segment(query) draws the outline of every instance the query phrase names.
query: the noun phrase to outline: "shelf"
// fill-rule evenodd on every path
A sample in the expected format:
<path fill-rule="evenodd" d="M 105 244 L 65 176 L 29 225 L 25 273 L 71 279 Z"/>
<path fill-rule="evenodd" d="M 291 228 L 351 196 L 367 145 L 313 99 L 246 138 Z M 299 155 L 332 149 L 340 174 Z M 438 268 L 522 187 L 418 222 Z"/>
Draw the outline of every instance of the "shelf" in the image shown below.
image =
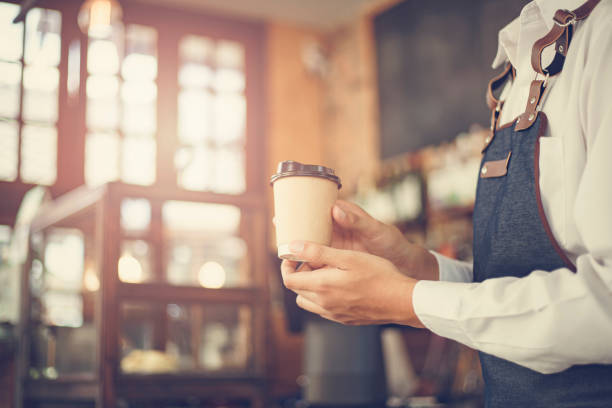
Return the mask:
<path fill-rule="evenodd" d="M 97 394 L 99 384 L 94 375 L 83 375 L 81 376 L 68 376 L 59 378 L 54 380 L 47 379 L 33 380 L 27 380 L 25 383 L 25 391 L 28 399 L 48 401 L 54 400 L 59 401 L 79 401 L 88 400 L 93 401 Z"/>
<path fill-rule="evenodd" d="M 180 286 L 163 283 L 132 283 L 118 282 L 118 296 L 122 301 L 131 300 L 149 301 L 172 302 L 184 303 L 189 302 L 233 303 L 256 303 L 261 297 L 263 291 L 259 288 L 226 288 L 212 289 L 194 286 Z"/>

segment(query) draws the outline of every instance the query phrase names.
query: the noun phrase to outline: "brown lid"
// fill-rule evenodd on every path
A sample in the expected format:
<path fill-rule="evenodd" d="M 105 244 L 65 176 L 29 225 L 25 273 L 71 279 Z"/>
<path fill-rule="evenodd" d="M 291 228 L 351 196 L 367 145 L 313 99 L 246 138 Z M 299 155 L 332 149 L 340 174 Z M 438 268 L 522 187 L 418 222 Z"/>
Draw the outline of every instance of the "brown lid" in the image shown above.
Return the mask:
<path fill-rule="evenodd" d="M 339 190 L 341 187 L 341 183 L 339 177 L 335 173 L 333 169 L 318 165 L 303 164 L 292 160 L 283 161 L 278 164 L 277 171 L 270 179 L 270 184 L 273 184 L 277 180 L 284 177 L 300 176 L 321 177 L 337 183 Z"/>

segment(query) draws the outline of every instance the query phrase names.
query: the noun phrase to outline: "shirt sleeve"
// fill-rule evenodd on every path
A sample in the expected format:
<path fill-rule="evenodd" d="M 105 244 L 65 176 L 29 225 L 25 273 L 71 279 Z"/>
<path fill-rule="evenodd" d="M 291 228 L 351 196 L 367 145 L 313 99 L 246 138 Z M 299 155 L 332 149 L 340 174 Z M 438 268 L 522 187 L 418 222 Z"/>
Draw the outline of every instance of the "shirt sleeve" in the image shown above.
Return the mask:
<path fill-rule="evenodd" d="M 473 282 L 473 267 L 472 263 L 460 261 L 444 256 L 434 251 L 430 251 L 431 253 L 436 259 L 439 271 L 439 281 L 456 282 Z"/>
<path fill-rule="evenodd" d="M 549 272 L 536 270 L 524 278 L 506 277 L 487 280 L 481 283 L 466 283 L 468 279 L 453 279 L 463 275 L 446 260 L 438 255 L 441 281 L 419 281 L 414 289 L 413 302 L 416 314 L 427 328 L 439 335 L 456 340 L 471 347 L 543 373 L 559 372 L 573 365 L 598 363 L 612 365 L 612 158 L 612 105 L 608 102 L 612 91 L 612 37 L 606 29 L 593 34 L 588 61 L 584 69 L 582 92 L 577 101 L 584 107 L 580 120 L 584 129 L 587 158 L 580 180 L 574 208 L 574 219 L 586 250 L 576 260 L 576 274 L 564 268 Z"/>

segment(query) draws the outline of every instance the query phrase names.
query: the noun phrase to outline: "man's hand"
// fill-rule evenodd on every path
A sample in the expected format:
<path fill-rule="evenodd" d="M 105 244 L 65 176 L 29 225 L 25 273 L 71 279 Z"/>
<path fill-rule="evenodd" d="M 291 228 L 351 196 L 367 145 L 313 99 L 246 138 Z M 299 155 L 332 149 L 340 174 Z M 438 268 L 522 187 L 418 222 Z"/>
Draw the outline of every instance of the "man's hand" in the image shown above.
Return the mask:
<path fill-rule="evenodd" d="M 390 261 L 364 252 L 338 249 L 307 242 L 296 241 L 290 245 L 291 251 L 307 262 L 300 270 L 296 271 L 297 262 L 284 260 L 281 269 L 285 286 L 298 294 L 296 302 L 301 308 L 320 315 L 325 318 L 345 324 L 360 325 L 393 323 L 423 327 L 415 314 L 412 304 L 412 292 L 417 281 L 400 273 Z M 323 265 L 318 269 L 311 270 L 308 265 Z"/>
<path fill-rule="evenodd" d="M 399 271 L 409 276 L 433 280 L 438 280 L 438 266 L 434 256 L 426 250 L 409 242 L 397 228 L 383 223 L 375 219 L 357 205 L 343 200 L 337 200 L 332 210 L 333 222 L 334 220 L 331 248 L 344 249 L 369 253 L 386 259 L 393 263 Z"/>

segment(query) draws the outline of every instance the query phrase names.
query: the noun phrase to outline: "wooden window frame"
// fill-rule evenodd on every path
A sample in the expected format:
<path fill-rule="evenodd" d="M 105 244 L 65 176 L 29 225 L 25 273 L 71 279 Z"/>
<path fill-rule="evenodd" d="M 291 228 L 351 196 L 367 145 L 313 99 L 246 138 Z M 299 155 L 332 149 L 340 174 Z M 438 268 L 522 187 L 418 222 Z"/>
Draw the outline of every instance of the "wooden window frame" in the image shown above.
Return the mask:
<path fill-rule="evenodd" d="M 245 70 L 246 84 L 244 94 L 247 102 L 245 138 L 245 160 L 246 194 L 260 194 L 263 201 L 267 186 L 265 170 L 266 157 L 265 124 L 264 118 L 265 90 L 264 76 L 265 62 L 265 25 L 260 22 L 217 16 L 187 9 L 178 9 L 133 2 L 123 2 L 123 25 L 135 24 L 149 26 L 157 30 L 158 44 L 158 63 L 157 130 L 156 180 L 152 187 L 175 187 L 177 183 L 177 174 L 174 164 L 174 153 L 179 145 L 178 138 L 178 71 L 179 65 L 178 42 L 182 35 L 197 35 L 241 43 L 245 48 Z M 59 69 L 59 96 L 57 130 L 57 176 L 55 184 L 49 186 L 52 196 L 56 197 L 85 183 L 86 102 L 87 58 L 88 39 L 78 28 L 77 19 L 80 2 L 59 2 L 52 0 L 40 0 L 35 6 L 59 11 L 62 15 L 61 38 L 61 55 Z M 12 226 L 24 193 L 35 185 L 18 181 L 13 182 L 0 181 L 0 194 L 4 199 L 0 201 L 0 223 Z M 80 68 L 78 96 L 72 101 L 67 91 L 68 51 L 74 40 L 80 40 Z M 19 0 L 0 0 L 8 3 L 19 4 Z M 240 206 L 240 194 L 236 194 L 236 205 Z M 17 121 L 21 122 L 21 111 Z M 21 147 L 21 133 L 18 141 Z"/>

